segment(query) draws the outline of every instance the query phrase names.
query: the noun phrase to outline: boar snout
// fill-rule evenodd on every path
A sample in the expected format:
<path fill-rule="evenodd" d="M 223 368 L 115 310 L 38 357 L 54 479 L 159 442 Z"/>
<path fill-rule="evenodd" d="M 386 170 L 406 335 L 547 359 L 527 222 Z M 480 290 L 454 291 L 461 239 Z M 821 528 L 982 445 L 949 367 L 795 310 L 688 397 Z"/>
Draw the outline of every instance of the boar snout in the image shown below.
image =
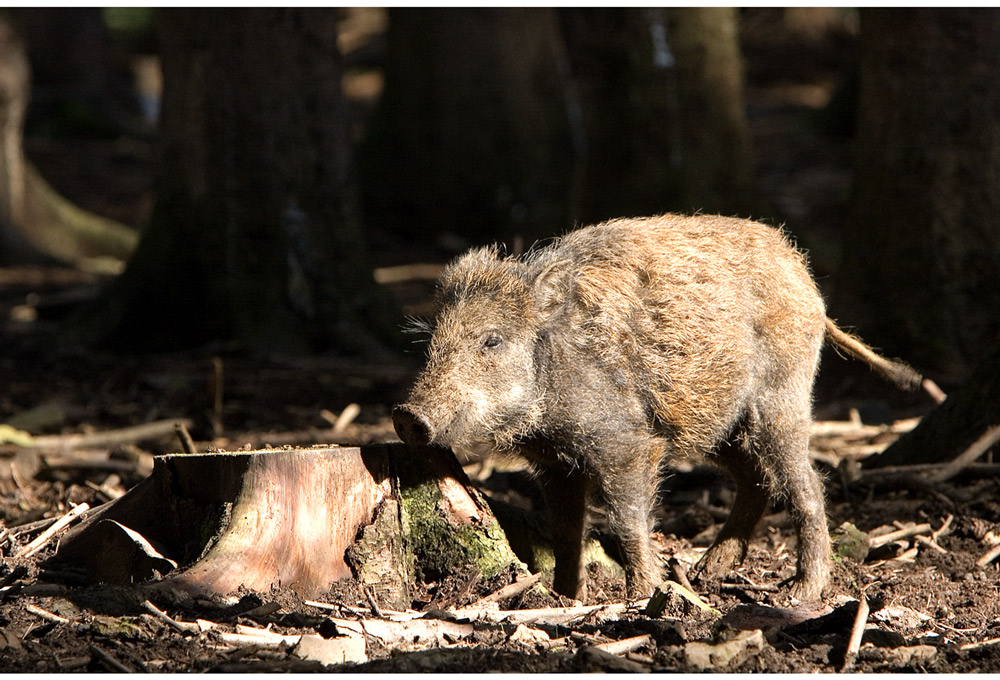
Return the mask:
<path fill-rule="evenodd" d="M 403 404 L 395 407 L 393 411 L 393 423 L 395 431 L 402 441 L 410 445 L 428 445 L 433 437 L 433 430 L 428 418 L 416 412 L 409 405 Z"/>

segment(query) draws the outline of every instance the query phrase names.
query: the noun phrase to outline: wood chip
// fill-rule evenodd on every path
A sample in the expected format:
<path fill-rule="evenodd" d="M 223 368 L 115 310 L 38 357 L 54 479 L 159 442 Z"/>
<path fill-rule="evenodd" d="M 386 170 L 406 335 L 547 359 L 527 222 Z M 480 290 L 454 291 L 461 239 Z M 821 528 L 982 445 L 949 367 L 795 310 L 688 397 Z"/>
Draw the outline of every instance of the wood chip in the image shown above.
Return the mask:
<path fill-rule="evenodd" d="M 317 661 L 325 665 L 332 665 L 350 662 L 360 663 L 367 661 L 366 644 L 363 636 L 355 635 L 339 636 L 327 639 L 315 634 L 304 634 L 292 650 L 293 654 L 301 659 Z"/>
<path fill-rule="evenodd" d="M 551 641 L 550 637 L 545 631 L 522 624 L 519 624 L 513 633 L 509 636 L 510 641 L 519 643 L 529 647 L 534 647 L 537 645 L 548 645 Z"/>

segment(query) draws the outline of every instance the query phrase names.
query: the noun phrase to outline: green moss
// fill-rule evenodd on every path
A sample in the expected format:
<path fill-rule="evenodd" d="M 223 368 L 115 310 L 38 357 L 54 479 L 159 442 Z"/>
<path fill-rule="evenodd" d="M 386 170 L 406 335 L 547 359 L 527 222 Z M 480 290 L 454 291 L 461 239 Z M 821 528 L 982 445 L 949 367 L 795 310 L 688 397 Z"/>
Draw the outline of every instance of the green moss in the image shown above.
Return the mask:
<path fill-rule="evenodd" d="M 492 519 L 485 525 L 466 523 L 456 525 L 447 522 L 440 508 L 441 494 L 434 481 L 427 481 L 403 489 L 403 529 L 411 544 L 410 549 L 416 560 L 416 571 L 426 580 L 437 580 L 462 566 L 473 564 L 485 578 L 491 578 L 517 559 L 507 542 L 506 535 L 496 520 Z"/>

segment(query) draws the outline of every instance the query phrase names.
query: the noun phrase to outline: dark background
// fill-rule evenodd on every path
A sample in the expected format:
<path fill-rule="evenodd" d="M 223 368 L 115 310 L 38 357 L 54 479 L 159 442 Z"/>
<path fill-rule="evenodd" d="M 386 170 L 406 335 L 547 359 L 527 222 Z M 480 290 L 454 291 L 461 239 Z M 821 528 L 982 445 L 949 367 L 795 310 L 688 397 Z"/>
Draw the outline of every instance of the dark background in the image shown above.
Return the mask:
<path fill-rule="evenodd" d="M 420 359 L 399 330 L 406 315 L 427 316 L 435 268 L 399 268 L 416 263 L 442 264 L 469 246 L 498 241 L 515 253 L 582 224 L 616 216 L 699 211 L 746 216 L 783 226 L 809 255 L 833 317 L 891 356 L 903 357 L 948 389 L 966 381 L 996 342 L 1000 316 L 995 274 L 1000 258 L 996 181 L 1000 163 L 999 12 L 987 9 L 854 10 L 849 8 L 421 9 L 190 10 L 38 8 L 6 11 L 2 66 L 6 112 L 3 250 L 2 340 L 10 358 L 26 347 L 49 359 L 181 350 L 237 356 L 317 356 L 398 366 L 402 376 Z M 861 366 L 826 358 L 819 393 L 828 397 L 879 390 Z M 390 403 L 398 389 L 371 398 Z"/>

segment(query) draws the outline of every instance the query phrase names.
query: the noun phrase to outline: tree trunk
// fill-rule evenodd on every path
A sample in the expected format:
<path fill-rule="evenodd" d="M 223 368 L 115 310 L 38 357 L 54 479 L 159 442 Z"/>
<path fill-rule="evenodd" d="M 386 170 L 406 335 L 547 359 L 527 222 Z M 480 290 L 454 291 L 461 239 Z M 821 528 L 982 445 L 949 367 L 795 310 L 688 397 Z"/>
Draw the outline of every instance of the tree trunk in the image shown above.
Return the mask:
<path fill-rule="evenodd" d="M 561 233 L 575 224 L 626 215 L 650 214 L 670 210 L 752 214 L 755 210 L 749 137 L 743 102 L 743 72 L 737 37 L 738 12 L 731 9 L 447 9 L 391 10 L 385 92 L 362 155 L 367 212 L 402 238 L 416 241 L 458 234 L 466 245 L 523 236 L 525 244 Z"/>
<path fill-rule="evenodd" d="M 961 382 L 1000 332 L 1000 297 L 996 293 L 997 273 L 1000 269 L 1000 230 L 995 227 L 1000 209 L 1000 87 L 1000 14 L 986 9 L 922 8 L 918 9 L 862 9 L 860 41 L 861 92 L 853 206 L 844 238 L 844 255 L 831 307 L 833 315 L 851 321 L 868 341 L 908 360 L 946 384 Z"/>
<path fill-rule="evenodd" d="M 99 320 L 104 339 L 131 346 L 191 345 L 211 340 L 236 340 L 250 346 L 277 349 L 319 349 L 330 345 L 348 351 L 371 347 L 389 335 L 387 296 L 373 283 L 361 231 L 353 172 L 353 152 L 347 134 L 334 9 L 165 9 L 159 16 L 164 85 L 157 201 L 151 222 L 128 269 L 89 314 Z"/>
<path fill-rule="evenodd" d="M 545 8 L 392 8 L 389 12 L 388 47 L 385 91 L 362 153 L 366 212 L 376 224 L 385 224 L 391 237 L 418 242 L 458 235 L 469 245 L 521 235 L 528 241 L 563 228 L 567 223 L 566 201 L 572 173 L 572 141 L 567 117 L 566 66 L 555 10 Z"/>
<path fill-rule="evenodd" d="M 990 352 L 973 373 L 968 382 L 950 393 L 948 397 L 940 406 L 923 418 L 918 426 L 900 438 L 880 454 L 864 461 L 865 467 L 877 467 L 931 463 L 953 460 L 981 436 L 987 429 L 1000 425 L 1000 341 L 996 341 Z"/>
<path fill-rule="evenodd" d="M 59 261 L 81 265 L 85 268 L 117 272 L 130 255 L 138 239 L 136 233 L 123 225 L 87 212 L 73 205 L 49 186 L 23 154 L 23 138 L 25 114 L 30 94 L 30 68 L 22 41 L 7 21 L 0 19 L 0 263 L 15 264 Z"/>
<path fill-rule="evenodd" d="M 581 153 L 582 175 L 575 198 L 573 219 L 584 224 L 618 216 L 661 213 L 668 210 L 750 215 L 755 209 L 750 146 L 743 96 L 743 69 L 737 34 L 738 12 L 732 8 L 615 9 L 561 9 L 584 131 Z"/>

